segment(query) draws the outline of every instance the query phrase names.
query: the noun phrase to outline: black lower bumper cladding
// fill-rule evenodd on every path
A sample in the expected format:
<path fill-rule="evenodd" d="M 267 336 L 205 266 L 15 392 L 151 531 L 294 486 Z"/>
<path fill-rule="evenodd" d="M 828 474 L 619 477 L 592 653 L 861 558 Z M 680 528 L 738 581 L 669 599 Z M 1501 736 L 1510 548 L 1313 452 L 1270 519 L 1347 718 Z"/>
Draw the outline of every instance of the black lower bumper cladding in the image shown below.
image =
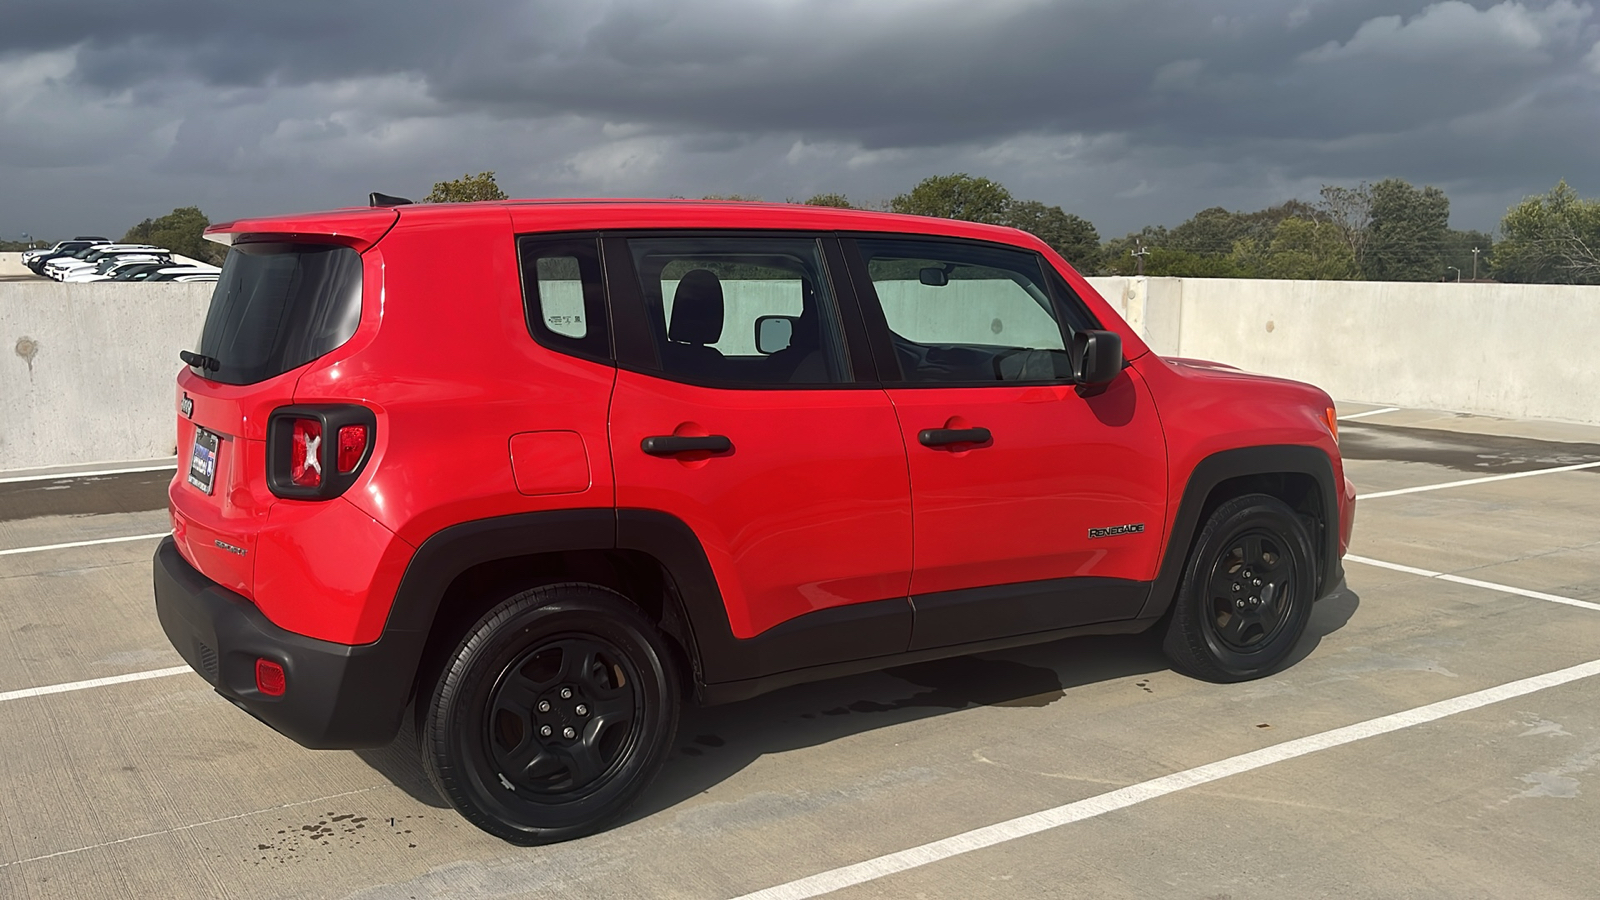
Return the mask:
<path fill-rule="evenodd" d="M 286 736 L 307 747 L 317 749 L 345 749 L 384 746 L 397 734 L 409 696 L 412 675 L 403 662 L 415 660 L 417 635 L 387 632 L 376 643 L 354 646 L 318 640 L 284 630 L 270 622 L 251 602 L 205 577 L 182 557 L 170 536 L 157 547 L 153 566 L 155 601 L 159 619 L 170 641 L 187 663 L 227 699 Z M 277 662 L 285 671 L 286 691 L 277 697 L 264 694 L 256 686 L 256 663 L 261 659 Z"/>

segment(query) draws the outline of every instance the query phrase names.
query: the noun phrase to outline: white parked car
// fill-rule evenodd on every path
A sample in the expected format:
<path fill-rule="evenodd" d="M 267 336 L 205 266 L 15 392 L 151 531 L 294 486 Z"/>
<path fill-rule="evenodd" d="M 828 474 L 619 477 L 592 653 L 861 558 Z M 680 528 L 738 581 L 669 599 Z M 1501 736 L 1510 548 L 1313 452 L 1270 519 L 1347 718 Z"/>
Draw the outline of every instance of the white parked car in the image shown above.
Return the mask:
<path fill-rule="evenodd" d="M 79 271 L 65 276 L 62 280 L 68 283 L 81 283 L 110 280 L 120 271 L 143 264 L 158 263 L 171 263 L 170 257 L 165 255 L 133 253 L 124 255 L 112 255 L 104 257 L 89 271 Z"/>
<path fill-rule="evenodd" d="M 221 269 L 213 266 L 198 265 L 194 266 L 175 266 L 138 273 L 129 280 L 144 282 L 213 282 L 217 280 Z"/>
<path fill-rule="evenodd" d="M 164 248 L 147 245 L 109 245 L 95 249 L 81 258 L 64 257 L 53 260 L 45 265 L 44 274 L 58 281 L 63 280 L 69 275 L 92 271 L 97 263 L 108 256 L 120 256 L 137 254 L 170 256 L 170 252 Z"/>

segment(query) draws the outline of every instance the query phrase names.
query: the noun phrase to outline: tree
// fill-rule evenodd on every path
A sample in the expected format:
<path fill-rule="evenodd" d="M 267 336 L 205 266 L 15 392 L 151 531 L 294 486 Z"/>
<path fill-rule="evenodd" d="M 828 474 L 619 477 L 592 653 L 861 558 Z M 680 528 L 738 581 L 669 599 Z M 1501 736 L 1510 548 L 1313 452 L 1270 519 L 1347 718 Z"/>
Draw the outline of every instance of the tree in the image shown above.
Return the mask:
<path fill-rule="evenodd" d="M 1447 267 L 1454 266 L 1460 271 L 1462 279 L 1487 278 L 1493 265 L 1495 245 L 1491 235 L 1483 231 L 1451 229 L 1446 238 L 1442 258 Z M 1474 269 L 1474 248 L 1478 251 Z"/>
<path fill-rule="evenodd" d="M 1372 195 L 1371 186 L 1363 182 L 1354 188 L 1332 185 L 1324 185 L 1320 192 L 1321 201 L 1316 206 L 1319 215 L 1334 225 L 1349 251 L 1359 273 L 1365 260 L 1366 242 L 1372 218 Z"/>
<path fill-rule="evenodd" d="M 428 203 L 465 202 L 508 199 L 508 195 L 503 192 L 496 183 L 494 171 L 490 170 L 473 175 L 465 175 L 457 180 L 436 182 L 432 190 L 423 200 Z"/>
<path fill-rule="evenodd" d="M 992 224 L 1002 224 L 1012 200 L 1010 192 L 997 182 L 963 173 L 925 178 L 908 193 L 895 196 L 890 205 L 892 212 L 955 219 Z"/>
<path fill-rule="evenodd" d="M 1400 179 L 1387 179 L 1371 186 L 1371 217 L 1361 262 L 1361 274 L 1369 280 L 1392 281 L 1431 281 L 1439 279 L 1445 272 L 1444 252 L 1449 234 L 1449 201 L 1441 189 L 1430 186 L 1419 189 Z"/>
<path fill-rule="evenodd" d="M 855 208 L 844 193 L 819 193 L 804 201 L 804 205 L 840 208 Z"/>
<path fill-rule="evenodd" d="M 1563 180 L 1547 194 L 1529 197 L 1508 209 L 1500 227 L 1502 238 L 1495 246 L 1494 275 L 1498 280 L 1529 283 L 1600 284 L 1600 200 L 1584 200 Z"/>
<path fill-rule="evenodd" d="M 1049 206 L 1037 201 L 1014 201 L 1007 206 L 1002 223 L 1036 235 L 1077 269 L 1091 272 L 1100 260 L 1100 238 L 1091 222 L 1076 215 L 1064 212 L 1060 206 Z"/>
<path fill-rule="evenodd" d="M 203 232 L 210 223 L 208 218 L 197 206 L 177 208 L 167 215 L 154 219 L 147 218 L 128 230 L 121 240 L 125 243 L 143 243 L 166 248 L 177 254 L 207 263 L 220 264 L 226 256 L 226 247 L 204 240 Z"/>
<path fill-rule="evenodd" d="M 1354 258 L 1338 226 L 1331 222 L 1289 217 L 1278 224 L 1270 241 L 1264 244 L 1253 238 L 1246 238 L 1238 242 L 1230 256 L 1241 269 L 1256 277 L 1299 280 L 1355 279 L 1357 272 Z"/>
<path fill-rule="evenodd" d="M 1233 212 L 1220 207 L 1213 207 L 1200 212 L 1172 230 L 1165 245 L 1169 248 L 1204 255 L 1229 255 L 1239 241 L 1250 240 L 1264 246 L 1270 242 L 1281 223 L 1289 219 L 1316 220 L 1320 218 L 1315 208 L 1303 201 L 1296 199 L 1255 212 Z"/>

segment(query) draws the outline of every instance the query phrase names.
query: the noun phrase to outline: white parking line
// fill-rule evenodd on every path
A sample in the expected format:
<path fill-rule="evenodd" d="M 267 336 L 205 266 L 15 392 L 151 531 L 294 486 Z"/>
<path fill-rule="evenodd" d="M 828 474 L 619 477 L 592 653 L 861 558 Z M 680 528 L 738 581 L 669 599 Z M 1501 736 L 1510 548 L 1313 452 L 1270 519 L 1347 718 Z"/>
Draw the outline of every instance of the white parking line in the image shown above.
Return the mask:
<path fill-rule="evenodd" d="M 1358 495 L 1357 500 L 1360 501 L 1479 484 L 1600 467 L 1600 461 L 1585 463 L 1469 479 Z"/>
<path fill-rule="evenodd" d="M 77 691 L 106 686 L 173 676 L 193 671 L 188 665 L 178 666 L 60 684 L 0 692 L 0 703 L 22 699 Z"/>
<path fill-rule="evenodd" d="M 164 538 L 172 532 L 157 533 L 45 545 L 0 550 L 0 556 L 25 554 L 55 550 L 145 540 Z"/>
<path fill-rule="evenodd" d="M 1600 659 L 1564 669 L 1511 682 L 1465 695 L 1278 744 L 1035 813 L 747 894 L 736 900 L 803 900 L 868 882 L 960 855 L 1110 813 L 1173 793 L 1288 760 L 1419 725 L 1600 674 Z"/>
<path fill-rule="evenodd" d="M 167 470 L 171 471 L 176 469 L 176 463 L 168 463 L 160 465 L 123 468 L 92 471 L 6 477 L 0 479 L 0 484 L 5 484 L 38 481 L 52 481 L 125 474 L 142 473 Z"/>
<path fill-rule="evenodd" d="M 1600 611 L 1600 604 L 1531 590 L 1398 564 L 1348 554 L 1343 558 L 1348 561 L 1469 586 L 1596 611 Z"/>
<path fill-rule="evenodd" d="M 1345 421 L 1357 419 L 1375 415 L 1398 411 L 1400 408 L 1392 407 L 1387 407 L 1378 409 L 1368 410 L 1343 416 L 1337 417 L 1339 421 Z"/>

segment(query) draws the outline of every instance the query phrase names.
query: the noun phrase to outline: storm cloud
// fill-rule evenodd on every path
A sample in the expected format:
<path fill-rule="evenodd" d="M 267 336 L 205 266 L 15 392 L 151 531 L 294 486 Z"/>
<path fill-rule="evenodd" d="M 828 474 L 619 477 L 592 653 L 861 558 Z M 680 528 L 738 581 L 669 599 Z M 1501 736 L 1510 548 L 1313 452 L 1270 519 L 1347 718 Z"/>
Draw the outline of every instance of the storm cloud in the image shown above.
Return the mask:
<path fill-rule="evenodd" d="M 368 190 L 420 195 L 436 180 L 490 168 L 513 196 L 757 194 L 773 200 L 841 190 L 862 201 L 890 197 L 928 175 L 967 170 L 1092 219 L 1108 237 L 1147 224 L 1174 224 L 1206 205 L 1251 208 L 1315 193 L 1320 184 L 1398 177 L 1447 189 L 1458 227 L 1492 228 L 1508 203 L 1565 179 L 1589 196 L 1599 192 L 1600 13 L 1582 2 L 1367 2 L 1363 0 L 1068 0 L 870 0 L 657 0 L 389 2 L 218 4 L 165 0 L 119 4 L 65 0 L 9 14 L 0 35 L 0 236 L 122 230 L 141 218 L 196 203 L 215 218 L 360 203 Z"/>

